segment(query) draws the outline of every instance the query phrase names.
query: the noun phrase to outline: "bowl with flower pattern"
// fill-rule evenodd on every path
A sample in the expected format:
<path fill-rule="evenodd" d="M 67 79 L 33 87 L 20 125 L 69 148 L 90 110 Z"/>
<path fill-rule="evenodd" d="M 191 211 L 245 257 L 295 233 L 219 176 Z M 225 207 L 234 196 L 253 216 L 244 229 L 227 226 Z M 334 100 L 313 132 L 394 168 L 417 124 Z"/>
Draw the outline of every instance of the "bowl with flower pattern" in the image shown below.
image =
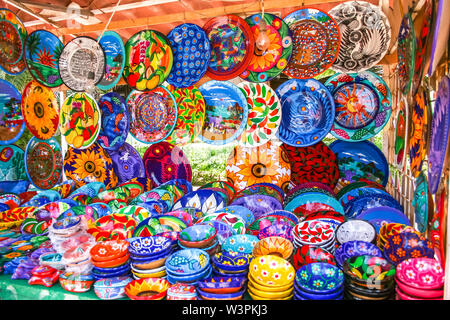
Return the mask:
<path fill-rule="evenodd" d="M 318 294 L 326 294 L 334 292 L 343 286 L 344 278 L 343 273 L 337 266 L 322 262 L 314 262 L 303 266 L 296 271 L 295 281 L 301 291 Z"/>
<path fill-rule="evenodd" d="M 397 234 L 404 232 L 411 232 L 415 233 L 420 236 L 420 233 L 415 229 L 411 226 L 405 225 L 407 224 L 395 223 L 389 223 L 382 225 L 378 233 L 379 239 L 383 244 L 386 243 L 387 239 L 392 236 L 392 235 Z"/>
<path fill-rule="evenodd" d="M 260 283 L 256 281 L 250 273 L 248 275 L 248 283 L 252 285 L 255 289 L 261 290 L 265 292 L 278 292 L 287 291 L 292 288 L 293 288 L 293 283 L 291 282 L 278 286 L 268 286 Z"/>
<path fill-rule="evenodd" d="M 203 248 L 211 246 L 216 240 L 217 232 L 216 228 L 210 225 L 202 224 L 196 224 L 184 229 L 180 232 L 178 236 L 178 240 L 180 244 L 186 247 L 199 248 Z"/>
<path fill-rule="evenodd" d="M 289 261 L 279 257 L 272 255 L 266 255 L 253 259 L 249 267 L 249 272 L 255 280 L 259 283 L 266 286 L 277 286 L 284 285 L 289 283 L 293 283 L 295 275 L 295 270 Z"/>
<path fill-rule="evenodd" d="M 100 242 L 94 245 L 90 250 L 91 258 L 97 261 L 106 261 L 115 259 L 123 256 L 128 253 L 129 242 L 125 240 L 112 240 Z"/>
<path fill-rule="evenodd" d="M 257 235 L 258 239 L 262 239 L 267 237 L 276 236 L 282 237 L 292 242 L 293 238 L 292 233 L 293 227 L 287 224 L 283 224 L 275 223 L 273 224 L 268 226 L 260 230 Z"/>
<path fill-rule="evenodd" d="M 337 263 L 340 268 L 342 268 L 344 261 L 349 258 L 354 256 L 365 255 L 384 257 L 381 251 L 375 244 L 364 241 L 357 240 L 353 240 L 344 243 L 339 246 L 336 250 L 334 255 Z"/>
<path fill-rule="evenodd" d="M 172 245 L 172 241 L 168 238 L 161 236 L 150 236 L 148 237 L 133 237 L 126 240 L 130 243 L 129 249 L 130 254 L 137 256 L 149 256 L 156 255 L 163 252 L 170 250 Z"/>
<path fill-rule="evenodd" d="M 227 277 L 213 277 L 202 280 L 198 282 L 198 288 L 206 292 L 219 294 L 220 293 L 233 293 L 238 291 L 242 289 L 246 282 L 246 278 L 229 276 Z"/>
<path fill-rule="evenodd" d="M 125 293 L 130 299 L 135 300 L 161 300 L 165 297 L 170 284 L 167 280 L 159 278 L 142 278 L 144 279 L 134 280 L 128 283 L 125 287 Z"/>
<path fill-rule="evenodd" d="M 224 251 L 217 253 L 211 258 L 212 262 L 215 266 L 221 270 L 227 271 L 238 272 L 246 271 L 248 268 L 250 263 L 253 258 L 253 254 L 241 253 L 233 251 Z"/>
<path fill-rule="evenodd" d="M 303 245 L 295 250 L 293 257 L 293 264 L 296 270 L 307 264 L 317 262 L 323 262 L 331 264 L 336 266 L 335 258 L 330 252 L 323 248 L 317 246 L 309 245 Z"/>
<path fill-rule="evenodd" d="M 407 232 L 402 232 L 404 233 L 395 234 L 388 238 L 385 244 L 384 249 L 384 257 L 390 262 L 395 265 L 396 265 L 405 260 L 411 258 L 416 258 L 423 257 L 434 258 L 434 247 L 433 243 L 424 237 L 420 236 L 415 233 Z"/>
<path fill-rule="evenodd" d="M 183 249 L 175 252 L 169 256 L 165 262 L 166 269 L 168 273 L 180 275 L 191 275 L 203 272 L 210 264 L 210 258 L 209 254 L 205 251 L 201 249 L 193 248 L 188 249 Z"/>
<path fill-rule="evenodd" d="M 411 286 L 408 284 L 404 283 L 401 281 L 396 277 L 396 286 L 406 294 L 416 297 L 429 299 L 430 298 L 443 298 L 444 292 L 443 288 L 441 289 L 426 289 L 418 288 Z"/>
<path fill-rule="evenodd" d="M 125 290 L 126 285 L 134 280 L 128 276 L 118 276 L 120 277 L 105 278 L 97 280 L 94 284 L 94 291 L 97 296 L 98 297 L 103 300 L 112 300 L 121 298 L 126 297 Z"/>
<path fill-rule="evenodd" d="M 404 260 L 396 266 L 396 276 L 399 280 L 408 285 L 414 288 L 432 290 L 442 288 L 444 284 L 445 272 L 441 264 L 438 260 L 426 257 L 420 257 L 418 258 L 412 258 Z"/>
<path fill-rule="evenodd" d="M 267 255 L 275 255 L 281 257 L 288 260 L 291 256 L 294 248 L 292 242 L 282 237 L 272 236 L 259 240 L 254 247 L 252 253 L 254 257 L 257 257 Z"/>
<path fill-rule="evenodd" d="M 257 236 L 246 234 L 236 234 L 226 239 L 222 245 L 222 249 L 225 251 L 232 251 L 242 253 L 251 254 L 254 247 L 259 240 Z"/>
<path fill-rule="evenodd" d="M 293 286 L 290 287 L 286 290 L 280 290 L 275 292 L 262 290 L 256 287 L 253 283 L 254 282 L 249 282 L 247 289 L 249 293 L 251 293 L 259 297 L 264 298 L 268 300 L 275 299 L 281 299 L 286 298 L 292 295 L 293 293 Z"/>
<path fill-rule="evenodd" d="M 381 289 L 391 286 L 396 272 L 395 265 L 392 264 L 387 260 L 383 258 L 369 255 L 362 255 L 351 257 L 345 260 L 343 266 L 343 272 L 348 279 L 364 286 L 371 287 L 369 286 L 378 287 Z"/>

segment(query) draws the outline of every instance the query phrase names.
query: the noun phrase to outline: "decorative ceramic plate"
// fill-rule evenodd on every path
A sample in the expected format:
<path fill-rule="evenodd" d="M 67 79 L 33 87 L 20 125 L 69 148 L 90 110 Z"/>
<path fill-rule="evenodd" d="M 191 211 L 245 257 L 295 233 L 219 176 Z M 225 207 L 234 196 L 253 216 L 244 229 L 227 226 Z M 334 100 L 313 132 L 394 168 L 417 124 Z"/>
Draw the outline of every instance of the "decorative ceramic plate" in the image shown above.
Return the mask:
<path fill-rule="evenodd" d="M 229 225 L 232 229 L 234 234 L 244 234 L 246 229 L 245 220 L 241 217 L 240 216 L 225 212 L 221 212 L 223 213 L 214 213 L 208 214 L 203 217 L 196 222 L 199 223 L 206 223 L 212 221 L 220 221 L 225 223 Z"/>
<path fill-rule="evenodd" d="M 151 144 L 165 140 L 172 132 L 177 122 L 177 106 L 175 98 L 169 90 L 162 85 L 150 91 L 142 92 L 133 90 L 127 98 L 127 105 L 130 118 L 130 134 L 139 141 L 146 144 Z"/>
<path fill-rule="evenodd" d="M 173 63 L 172 68 L 166 82 L 178 88 L 184 88 L 192 86 L 202 78 L 206 72 L 211 58 L 211 46 L 207 35 L 203 29 L 196 24 L 188 23 L 184 23 L 171 30 L 167 36 L 173 51 Z"/>
<path fill-rule="evenodd" d="M 335 113 L 335 104 L 332 96 L 325 86 L 317 80 L 311 79 L 306 80 L 294 79 L 290 79 L 279 86 L 276 91 L 280 99 L 282 106 L 282 119 L 276 136 L 284 143 L 297 147 L 303 147 L 312 145 L 322 140 L 330 131 L 332 126 Z"/>
<path fill-rule="evenodd" d="M 270 81 L 281 73 L 286 67 L 291 58 L 293 47 L 290 27 L 281 19 L 274 14 L 264 13 L 263 17 L 266 27 L 265 31 L 261 25 L 262 14 L 258 13 L 250 16 L 245 19 L 251 29 L 254 36 L 255 42 L 254 50 L 249 64 L 244 72 L 239 76 L 245 80 L 258 83 Z M 260 34 L 265 32 L 269 41 L 267 47 L 260 47 L 257 41 Z"/>
<path fill-rule="evenodd" d="M 119 34 L 113 31 L 105 31 L 101 36 L 101 38 L 97 40 L 104 51 L 106 60 L 105 65 L 105 71 L 99 83 L 97 83 L 97 87 L 103 90 L 108 90 L 113 88 L 119 81 L 122 75 L 123 70 L 125 65 L 124 63 L 125 55 L 125 48 L 122 39 Z"/>
<path fill-rule="evenodd" d="M 430 201 L 433 201 L 429 197 L 428 187 L 426 177 L 421 171 L 415 181 L 415 186 L 414 197 L 412 203 L 414 207 L 415 211 L 415 221 L 417 226 L 417 230 L 421 233 L 424 233 L 427 229 L 428 222 L 429 216 L 429 209 Z"/>
<path fill-rule="evenodd" d="M 0 126 L 0 145 L 6 145 L 11 144 L 19 140 L 25 130 L 26 126 L 21 111 L 21 101 L 22 97 L 20 92 L 16 88 L 16 87 L 6 80 L 0 79 L 0 113 L 1 117 Z"/>
<path fill-rule="evenodd" d="M 325 82 L 325 85 L 332 95 L 334 100 L 336 113 L 333 126 L 331 132 L 335 137 L 341 140 L 358 141 L 366 140 L 372 137 L 381 131 L 388 122 L 391 115 L 392 99 L 391 91 L 383 79 L 374 73 L 369 71 L 357 73 L 343 74 L 339 73 L 332 76 Z"/>
<path fill-rule="evenodd" d="M 118 214 L 112 213 L 112 214 L 102 217 L 96 220 L 91 228 L 87 229 L 88 233 L 95 237 L 97 242 L 112 240 L 123 240 L 131 238 L 133 231 L 136 226 L 136 221 L 132 218 L 126 215 L 122 214 Z"/>
<path fill-rule="evenodd" d="M 36 81 L 30 81 L 24 89 L 22 97 L 21 108 L 22 106 L 22 114 L 25 124 L 32 135 L 39 139 L 44 140 L 50 139 L 57 131 L 59 123 L 59 104 L 52 90 L 47 87 L 40 84 Z"/>
<path fill-rule="evenodd" d="M 27 180 L 27 177 L 24 165 L 24 151 L 20 148 L 14 145 L 0 145 L 0 181 L 10 181 Z"/>
<path fill-rule="evenodd" d="M 286 68 L 283 73 L 292 78 L 303 79 L 307 79 L 312 78 L 322 73 L 326 70 L 334 63 L 338 56 L 340 44 L 340 33 L 337 22 L 329 15 L 325 12 L 314 8 L 302 8 L 287 15 L 283 20 L 289 27 L 292 33 L 293 52 Z"/>
<path fill-rule="evenodd" d="M 142 30 L 133 35 L 125 44 L 125 66 L 123 72 L 123 77 L 130 87 L 140 91 L 146 91 L 151 90 L 162 84 L 169 75 L 172 68 L 173 60 L 173 53 L 169 41 L 165 35 L 155 30 Z"/>
<path fill-rule="evenodd" d="M 395 208 L 384 206 L 377 206 L 379 207 L 374 207 L 366 209 L 362 211 L 354 218 L 357 219 L 365 220 L 371 223 L 375 228 L 378 234 L 383 225 L 390 223 L 400 223 L 405 225 L 409 225 L 411 224 L 407 216 L 400 210 Z"/>
<path fill-rule="evenodd" d="M 411 14 L 408 11 L 404 16 L 401 23 L 399 33 L 397 39 L 397 54 L 398 64 L 397 68 L 398 72 L 400 89 L 404 95 L 408 94 L 411 88 L 412 79 L 414 74 L 415 66 L 415 61 L 416 39 L 415 35 L 414 24 Z"/>
<path fill-rule="evenodd" d="M 275 184 L 283 189 L 285 189 L 290 180 L 291 173 L 290 164 L 283 150 L 276 144 L 269 141 L 264 145 L 252 148 L 238 145 L 234 148 L 227 161 L 226 172 L 228 182 L 234 185 L 237 192 L 243 190 L 247 187 L 259 182 Z"/>
<path fill-rule="evenodd" d="M 53 187 L 62 180 L 63 170 L 63 157 L 61 147 L 55 138 L 51 138 L 48 140 L 40 140 L 32 137 L 26 147 L 24 160 L 26 173 L 31 183 L 36 187 L 40 189 L 49 189 Z"/>
<path fill-rule="evenodd" d="M 339 200 L 344 207 L 352 200 L 358 197 L 363 196 L 372 196 L 376 197 L 378 195 L 389 195 L 389 194 L 383 187 L 383 189 L 375 187 L 368 186 L 365 186 L 361 187 L 355 188 L 344 193 L 339 199 Z"/>
<path fill-rule="evenodd" d="M 209 190 L 205 190 L 199 189 L 199 190 L 191 192 L 187 194 L 182 197 L 173 205 L 172 210 L 176 210 L 182 207 L 187 207 L 200 208 L 206 214 L 210 214 L 215 212 L 221 209 L 225 206 L 225 200 L 218 192 Z"/>
<path fill-rule="evenodd" d="M 307 292 L 312 293 L 323 294 L 335 291 L 343 287 L 344 283 L 344 275 L 342 271 L 337 266 L 331 265 L 327 263 L 321 262 L 316 262 L 302 266 L 297 272 L 295 279 L 300 288 Z"/>
<path fill-rule="evenodd" d="M 26 65 L 30 73 L 36 81 L 45 86 L 54 88 L 59 86 L 63 83 L 59 73 L 59 68 L 58 63 L 61 52 L 63 51 L 64 45 L 57 36 L 50 32 L 45 30 L 36 30 L 28 35 L 25 44 L 24 52 Z"/>
<path fill-rule="evenodd" d="M 347 259 L 355 256 L 364 255 L 368 255 L 372 256 L 383 257 L 381 250 L 374 244 L 364 241 L 356 240 L 346 242 L 341 245 L 336 249 L 335 254 L 336 261 L 339 267 L 342 268 L 344 263 Z"/>
<path fill-rule="evenodd" d="M 73 39 L 64 46 L 59 58 L 59 72 L 62 80 L 65 85 L 72 90 L 80 92 L 85 91 L 94 86 L 101 81 L 105 71 L 105 62 L 106 64 L 105 54 L 101 46 L 95 39 L 85 36 L 80 36 Z"/>
<path fill-rule="evenodd" d="M 202 130 L 198 137 L 204 142 L 211 144 L 218 145 L 226 144 L 235 140 L 240 136 L 246 127 L 249 113 L 246 97 L 238 87 L 232 83 L 227 81 L 219 81 L 211 80 L 201 85 L 199 89 L 206 103 L 206 112 L 205 119 Z"/>
<path fill-rule="evenodd" d="M 442 172 L 443 171 L 448 147 L 448 143 L 450 131 L 450 79 L 448 76 L 444 76 L 441 81 L 438 89 L 433 112 L 430 142 L 428 154 L 428 186 L 431 193 L 435 194 L 438 188 Z"/>
<path fill-rule="evenodd" d="M 250 27 L 245 20 L 235 15 L 224 15 L 226 16 L 215 17 L 207 21 L 203 27 L 209 39 L 211 47 L 211 55 L 209 64 L 206 75 L 215 80 L 229 80 L 240 75 L 248 66 L 252 58 L 255 44 L 254 35 Z"/>
<path fill-rule="evenodd" d="M 407 259 L 423 257 L 434 258 L 434 250 L 432 242 L 426 238 L 415 233 L 409 232 L 405 232 L 398 234 L 396 234 L 388 238 L 384 247 L 384 255 L 387 260 L 392 264 L 396 265 Z"/>
<path fill-rule="evenodd" d="M 359 215 L 365 210 L 378 207 L 383 206 L 391 207 L 400 211 L 403 212 L 404 210 L 403 206 L 394 198 L 390 195 L 386 193 L 387 194 L 374 194 L 364 195 L 356 197 L 348 202 L 344 207 L 345 215 L 349 218 L 353 218 Z"/>
<path fill-rule="evenodd" d="M 279 126 L 281 122 L 281 105 L 277 95 L 271 87 L 262 83 L 252 83 L 244 81 L 238 84 L 238 86 L 244 94 L 247 100 L 248 106 L 248 118 L 246 126 L 240 137 L 240 141 L 244 146 L 253 147 L 262 145 L 266 143 L 270 140 L 275 137 Z"/>
<path fill-rule="evenodd" d="M 137 177 L 146 177 L 145 169 L 143 161 L 140 155 L 137 150 L 128 143 L 124 142 L 122 146 L 116 151 L 112 151 L 106 150 L 110 157 L 112 161 L 113 167 L 118 179 L 118 183 L 123 183 Z"/>
<path fill-rule="evenodd" d="M 339 27 L 341 37 L 339 53 L 337 60 L 333 63 L 333 68 L 341 72 L 359 72 L 370 68 L 378 63 L 385 55 L 389 49 L 391 38 L 391 27 L 388 19 L 379 7 L 364 1 L 347 1 L 336 6 L 327 13 L 335 19 Z"/>
<path fill-rule="evenodd" d="M 396 163 L 403 172 L 406 157 L 406 150 L 408 149 L 409 127 L 409 106 L 406 97 L 402 96 L 396 118 L 395 123 L 395 142 L 394 149 L 395 159 Z"/>
<path fill-rule="evenodd" d="M 16 75 L 21 73 L 26 69 L 25 59 L 23 59 L 24 47 L 27 36 L 27 31 L 25 26 L 15 13 L 8 9 L 2 8 L 0 11 L 0 25 L 2 32 L 0 39 L 1 46 L 0 53 L 0 68 L 9 75 Z"/>
<path fill-rule="evenodd" d="M 101 126 L 101 117 L 100 110 L 94 98 L 84 92 L 77 92 L 66 98 L 60 110 L 59 125 L 61 133 L 65 138 L 68 145 L 78 149 L 83 149 L 92 145 L 96 140 L 99 134 Z"/>
<path fill-rule="evenodd" d="M 67 149 L 64 159 L 64 172 L 67 178 L 73 180 L 77 188 L 91 182 L 101 182 L 108 188 L 114 188 L 117 184 L 117 177 L 114 171 L 112 161 L 110 157 L 101 146 L 95 143 L 86 149 L 77 149 L 70 147 Z"/>
<path fill-rule="evenodd" d="M 376 230 L 372 224 L 363 220 L 353 219 L 347 221 L 343 223 L 337 228 L 336 233 L 336 239 L 338 243 L 342 245 L 347 242 L 357 240 L 372 243 L 376 240 L 377 234 Z"/>
<path fill-rule="evenodd" d="M 340 176 L 339 185 L 344 186 L 352 182 L 363 181 L 372 181 L 380 184 L 386 186 L 389 176 L 389 167 L 386 158 L 379 148 L 370 141 L 350 142 L 338 140 L 329 145 L 330 149 L 336 154 L 337 158 Z"/>
<path fill-rule="evenodd" d="M 319 192 L 308 192 L 299 195 L 291 200 L 290 202 L 285 204 L 284 210 L 290 211 L 296 214 L 296 209 L 301 206 L 306 205 L 310 205 L 311 208 L 313 208 L 315 203 L 318 203 L 329 206 L 333 210 L 342 214 L 344 214 L 344 210 L 340 202 L 333 197 Z M 307 207 L 303 208 L 307 210 Z"/>
<path fill-rule="evenodd" d="M 172 93 L 175 98 L 178 110 L 177 111 L 178 115 L 176 124 L 174 129 L 170 135 L 166 140 L 168 142 L 175 145 L 184 145 L 188 143 L 192 143 L 201 132 L 205 118 L 205 110 L 206 106 L 205 101 L 200 91 L 196 86 L 192 86 L 185 88 L 177 88 L 168 84 L 167 89 Z"/>

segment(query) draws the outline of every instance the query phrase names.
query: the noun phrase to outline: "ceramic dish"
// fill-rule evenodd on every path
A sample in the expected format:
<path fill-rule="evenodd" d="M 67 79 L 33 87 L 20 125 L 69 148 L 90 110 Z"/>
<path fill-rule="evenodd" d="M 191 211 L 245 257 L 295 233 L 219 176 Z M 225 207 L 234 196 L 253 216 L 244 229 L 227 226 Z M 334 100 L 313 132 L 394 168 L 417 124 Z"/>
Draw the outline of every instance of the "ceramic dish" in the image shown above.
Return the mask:
<path fill-rule="evenodd" d="M 101 80 L 97 83 L 97 87 L 103 90 L 108 90 L 114 88 L 119 81 L 120 81 L 125 64 L 124 65 L 125 53 L 125 48 L 122 39 L 119 34 L 114 31 L 109 30 L 102 33 L 100 37 L 96 39 L 104 52 L 106 61 L 105 64 L 105 71 Z"/>
<path fill-rule="evenodd" d="M 247 280 L 245 278 L 237 277 L 213 277 L 211 278 L 205 279 L 198 282 L 198 288 L 205 292 L 220 294 L 223 293 L 234 293 L 240 290 L 244 285 Z"/>
<path fill-rule="evenodd" d="M 373 256 L 384 257 L 381 251 L 375 244 L 364 241 L 356 240 L 351 240 L 353 241 L 348 241 L 339 246 L 336 250 L 334 255 L 336 259 L 337 264 L 341 269 L 346 259 L 352 257 L 362 255 L 369 255 Z"/>
<path fill-rule="evenodd" d="M 249 265 L 254 258 L 252 254 L 239 253 L 235 251 L 227 252 L 229 251 L 224 251 L 217 253 L 210 258 L 215 267 L 222 270 L 227 271 L 239 273 L 244 272 L 248 270 Z"/>
<path fill-rule="evenodd" d="M 388 238 L 384 246 L 384 255 L 387 260 L 393 264 L 396 265 L 405 260 L 411 258 L 416 258 L 423 257 L 434 258 L 434 253 L 433 244 L 429 240 L 422 236 L 418 236 L 417 234 L 408 232 L 404 232 L 402 233 L 396 234 Z"/>
<path fill-rule="evenodd" d="M 442 288 L 444 281 L 444 271 L 441 264 L 435 259 L 424 257 L 414 258 L 407 259 L 398 264 L 396 268 L 396 277 L 403 283 L 415 288 L 425 290 L 436 290 Z"/>
<path fill-rule="evenodd" d="M 433 298 L 443 298 L 444 292 L 443 290 L 435 290 L 429 289 L 425 290 L 418 288 L 413 287 L 406 284 L 396 278 L 396 284 L 398 288 L 406 294 L 415 297 L 428 299 Z"/>
<path fill-rule="evenodd" d="M 397 39 L 397 53 L 398 65 L 399 83 L 400 89 L 404 95 L 408 94 L 411 88 L 413 78 L 415 69 L 415 64 L 416 38 L 414 24 L 411 14 L 409 12 L 404 15 L 400 25 L 400 28 Z"/>
<path fill-rule="evenodd" d="M 259 240 L 256 236 L 252 235 L 244 234 L 238 234 L 227 238 L 222 245 L 222 251 L 230 251 L 247 254 L 251 254 L 255 246 Z"/>
<path fill-rule="evenodd" d="M 244 288 L 236 292 L 230 293 L 213 293 L 202 290 L 204 289 L 197 288 L 197 292 L 203 300 L 241 300 L 246 290 L 246 288 Z"/>
<path fill-rule="evenodd" d="M 27 30 L 23 23 L 14 12 L 8 9 L 2 8 L 0 11 L 0 19 L 1 27 L 4 32 L 0 40 L 3 44 L 3 48 L 0 52 L 0 68 L 6 73 L 12 75 L 17 75 L 22 73 L 26 67 L 24 56 L 24 45 L 26 44 Z"/>
<path fill-rule="evenodd" d="M 404 207 L 395 198 L 388 194 L 374 194 L 372 195 L 365 195 L 356 197 L 351 200 L 346 204 L 344 208 L 344 212 L 347 218 L 352 219 L 358 218 L 363 212 L 363 211 L 378 207 L 390 207 L 399 211 L 403 213 Z M 405 218 L 400 214 L 400 220 L 406 222 Z M 397 219 L 399 219 L 399 214 L 397 214 Z M 390 216 L 395 216 L 394 214 Z"/>
<path fill-rule="evenodd" d="M 282 237 L 267 237 L 257 242 L 253 249 L 252 253 L 254 257 L 257 257 L 267 255 L 275 255 L 283 258 L 287 260 L 291 257 L 294 248 L 292 242 Z"/>
<path fill-rule="evenodd" d="M 3 120 L 0 126 L 0 145 L 8 145 L 13 143 L 19 140 L 25 130 L 26 126 L 22 115 L 20 106 L 22 98 L 21 93 L 17 90 L 15 86 L 6 80 L 0 79 L 0 89 L 4 96 L 2 100 L 1 108 L 1 112 L 4 116 L 3 115 Z"/>
<path fill-rule="evenodd" d="M 261 256 L 252 260 L 249 267 L 249 272 L 257 282 L 263 285 L 268 286 L 278 286 L 286 284 L 294 281 L 295 274 L 295 270 L 293 266 L 287 261 L 282 258 L 276 256 L 270 255 Z"/>
<path fill-rule="evenodd" d="M 197 223 L 205 223 L 211 221 L 219 221 L 223 222 L 227 224 L 233 229 L 233 233 L 237 235 L 238 234 L 244 234 L 246 229 L 245 226 L 245 221 L 239 216 L 224 212 L 222 213 L 215 213 L 209 214 L 198 220 Z"/>
<path fill-rule="evenodd" d="M 295 214 L 300 213 L 296 211 L 302 206 L 302 209 L 311 213 L 318 211 L 325 210 L 332 210 L 344 214 L 344 209 L 338 200 L 331 196 L 315 191 L 311 191 L 299 195 L 294 198 L 288 203 L 285 204 L 284 209 L 285 210 L 293 212 Z M 317 207 L 316 204 L 320 204 Z"/>
<path fill-rule="evenodd" d="M 166 295 L 167 291 L 170 286 L 170 284 L 167 280 L 163 279 L 155 278 L 144 278 L 146 279 L 134 280 L 132 281 L 125 286 L 125 293 L 130 299 L 135 300 L 159 300 L 163 299 Z"/>
<path fill-rule="evenodd" d="M 289 225 L 276 223 L 269 226 L 262 228 L 257 234 L 258 239 L 262 240 L 263 239 L 269 237 L 281 237 L 293 242 L 293 238 L 292 233 L 293 227 Z"/>
<path fill-rule="evenodd" d="M 125 290 L 126 285 L 134 280 L 130 277 L 124 276 L 120 276 L 122 277 L 117 277 L 97 280 L 94 284 L 94 292 L 100 299 L 105 300 L 109 300 L 118 299 L 126 297 Z"/>
<path fill-rule="evenodd" d="M 360 283 L 366 283 L 367 285 L 388 284 L 393 282 L 396 271 L 395 265 L 391 264 L 385 259 L 381 257 L 376 257 L 369 255 L 361 255 L 348 258 L 343 265 L 343 272 L 352 279 Z"/>
<path fill-rule="evenodd" d="M 312 263 L 319 262 L 327 263 L 331 265 L 336 265 L 336 261 L 334 255 L 328 251 L 320 247 L 311 245 L 303 245 L 295 250 L 293 257 L 293 264 L 296 270 L 300 269 L 304 265 Z"/>
<path fill-rule="evenodd" d="M 171 249 L 171 240 L 165 237 L 159 236 L 152 236 L 150 237 L 137 237 L 126 239 L 129 243 L 129 252 L 134 256 L 141 256 L 150 257 L 155 256 L 160 254 L 164 254 Z"/>
<path fill-rule="evenodd" d="M 205 251 L 200 249 L 193 248 L 191 249 L 184 249 L 176 252 L 169 256 L 165 263 L 166 268 L 167 272 L 178 274 L 186 275 L 186 276 L 202 272 L 210 265 L 210 257 Z"/>
<path fill-rule="evenodd" d="M 353 219 L 354 220 L 349 220 L 343 223 L 337 228 L 336 233 L 336 239 L 339 244 L 342 244 L 346 242 L 354 240 L 358 240 L 367 242 L 372 243 L 376 240 L 377 234 L 376 230 L 373 225 L 366 221 Z"/>
<path fill-rule="evenodd" d="M 183 207 L 190 207 L 197 208 L 201 209 L 203 213 L 208 214 L 213 213 L 221 209 L 226 206 L 226 199 L 219 193 L 215 191 L 200 189 L 189 193 L 183 196 L 177 201 L 173 204 L 172 210 L 177 210 Z"/>
<path fill-rule="evenodd" d="M 299 288 L 299 289 L 308 293 L 323 294 L 332 293 L 338 291 L 342 288 L 344 280 L 344 273 L 337 267 L 327 263 L 317 262 L 316 262 L 302 266 L 302 267 L 296 271 L 295 281 Z"/>

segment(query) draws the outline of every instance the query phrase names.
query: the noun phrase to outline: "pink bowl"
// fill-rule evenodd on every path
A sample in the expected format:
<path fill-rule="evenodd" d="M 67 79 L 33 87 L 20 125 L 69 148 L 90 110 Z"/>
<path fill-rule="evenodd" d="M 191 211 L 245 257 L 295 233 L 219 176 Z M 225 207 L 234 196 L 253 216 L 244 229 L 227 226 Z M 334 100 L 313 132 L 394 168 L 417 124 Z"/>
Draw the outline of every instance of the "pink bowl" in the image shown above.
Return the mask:
<path fill-rule="evenodd" d="M 432 299 L 420 298 L 413 297 L 401 291 L 402 290 L 398 287 L 396 287 L 395 290 L 397 295 L 399 299 L 396 300 L 443 300 L 443 298 L 436 298 Z"/>
<path fill-rule="evenodd" d="M 444 291 L 442 290 L 430 290 L 418 289 L 410 286 L 404 283 L 397 278 L 396 279 L 396 283 L 400 290 L 406 294 L 417 298 L 424 298 L 428 299 L 437 298 L 443 298 Z"/>
<path fill-rule="evenodd" d="M 418 258 L 411 258 L 403 261 L 396 266 L 396 274 L 398 279 L 409 286 L 424 290 L 440 289 L 444 284 L 444 271 L 439 261 L 438 260 L 425 257 Z"/>

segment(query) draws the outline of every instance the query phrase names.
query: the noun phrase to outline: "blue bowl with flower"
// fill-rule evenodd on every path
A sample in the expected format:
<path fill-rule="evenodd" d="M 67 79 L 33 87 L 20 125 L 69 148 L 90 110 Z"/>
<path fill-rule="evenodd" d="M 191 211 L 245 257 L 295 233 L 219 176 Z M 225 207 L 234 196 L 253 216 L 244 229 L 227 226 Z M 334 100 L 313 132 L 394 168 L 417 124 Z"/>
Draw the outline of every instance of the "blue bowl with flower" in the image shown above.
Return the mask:
<path fill-rule="evenodd" d="M 241 300 L 246 290 L 246 287 L 242 288 L 238 291 L 237 292 L 225 293 L 212 293 L 204 290 L 199 287 L 198 286 L 197 291 L 198 293 L 203 300 Z"/>
<path fill-rule="evenodd" d="M 227 238 L 222 245 L 222 249 L 225 251 L 232 251 L 240 253 L 251 254 L 253 251 L 253 249 L 259 240 L 257 236 L 248 234 L 237 234 Z"/>
<path fill-rule="evenodd" d="M 237 272 L 241 272 L 248 271 L 249 264 L 253 258 L 253 254 L 241 253 L 233 251 L 224 251 L 217 253 L 211 258 L 212 262 L 217 269 L 222 272 L 224 271 Z"/>
<path fill-rule="evenodd" d="M 334 292 L 326 294 L 317 294 L 309 293 L 300 289 L 298 289 L 294 284 L 294 298 L 298 299 L 299 300 L 343 300 L 344 291 L 344 287 L 343 286 L 338 290 Z"/>
<path fill-rule="evenodd" d="M 167 280 L 172 284 L 177 282 L 186 283 L 195 283 L 196 286 L 198 282 L 199 281 L 210 277 L 212 273 L 212 269 L 211 265 L 208 265 L 205 269 L 193 274 L 187 274 L 189 275 L 174 273 L 166 269 L 167 275 Z"/>
<path fill-rule="evenodd" d="M 198 288 L 205 292 L 217 294 L 232 293 L 238 292 L 242 289 L 245 284 L 247 279 L 242 277 L 224 276 L 218 277 L 212 277 L 202 280 L 198 282 Z"/>
<path fill-rule="evenodd" d="M 150 236 L 148 237 L 135 237 L 127 239 L 130 244 L 128 249 L 129 253 L 135 256 L 140 257 L 144 257 L 155 256 L 169 251 L 172 247 L 172 240 L 166 237 L 160 236 Z"/>
<path fill-rule="evenodd" d="M 263 239 L 269 237 L 275 236 L 282 237 L 292 242 L 294 241 L 292 234 L 293 227 L 289 225 L 285 224 L 284 224 L 275 223 L 271 225 L 260 230 L 257 235 L 258 239 Z"/>
<path fill-rule="evenodd" d="M 209 254 L 205 251 L 201 249 L 193 248 L 188 249 L 183 249 L 175 252 L 169 256 L 165 262 L 166 270 L 167 273 L 173 275 L 186 275 L 184 276 L 194 275 L 202 272 L 210 266 L 210 258 Z"/>
<path fill-rule="evenodd" d="M 344 285 L 344 275 L 341 269 L 328 263 L 320 262 L 316 262 L 314 263 L 306 264 L 296 271 L 295 282 L 300 290 L 314 294 L 329 294 L 338 290 Z"/>
<path fill-rule="evenodd" d="M 383 257 L 383 254 L 379 248 L 375 245 L 371 243 L 365 241 L 357 240 L 353 240 L 344 243 L 339 246 L 336 250 L 334 254 L 336 261 L 338 266 L 342 269 L 344 263 L 348 258 L 356 256 L 367 255 L 374 256 Z"/>

